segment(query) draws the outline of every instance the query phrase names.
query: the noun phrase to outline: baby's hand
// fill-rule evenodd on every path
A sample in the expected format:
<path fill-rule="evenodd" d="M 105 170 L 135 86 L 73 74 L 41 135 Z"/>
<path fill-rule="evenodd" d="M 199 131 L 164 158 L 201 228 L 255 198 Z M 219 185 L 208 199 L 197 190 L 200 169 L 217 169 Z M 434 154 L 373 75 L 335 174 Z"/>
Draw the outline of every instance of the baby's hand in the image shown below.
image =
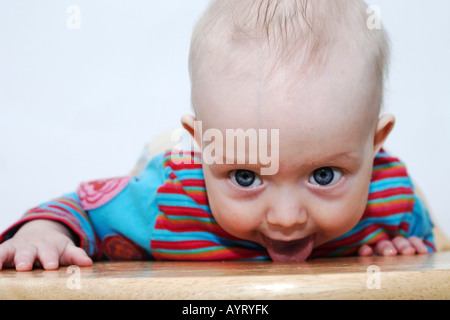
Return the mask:
<path fill-rule="evenodd" d="M 366 245 L 361 246 L 358 252 L 359 256 L 369 256 L 374 254 L 382 256 L 391 256 L 399 254 L 402 255 L 407 255 L 424 254 L 428 253 L 426 246 L 420 238 L 412 236 L 407 239 L 401 236 L 398 236 L 391 240 L 382 240 L 373 247 Z"/>
<path fill-rule="evenodd" d="M 17 271 L 27 271 L 32 270 L 34 264 L 40 264 L 44 269 L 49 270 L 56 269 L 61 265 L 67 265 L 90 266 L 92 261 L 83 249 L 75 246 L 70 233 L 63 225 L 57 222 L 44 220 L 35 220 L 26 223 L 17 231 L 14 237 L 0 244 L 0 270 L 5 267 L 15 267 Z"/>

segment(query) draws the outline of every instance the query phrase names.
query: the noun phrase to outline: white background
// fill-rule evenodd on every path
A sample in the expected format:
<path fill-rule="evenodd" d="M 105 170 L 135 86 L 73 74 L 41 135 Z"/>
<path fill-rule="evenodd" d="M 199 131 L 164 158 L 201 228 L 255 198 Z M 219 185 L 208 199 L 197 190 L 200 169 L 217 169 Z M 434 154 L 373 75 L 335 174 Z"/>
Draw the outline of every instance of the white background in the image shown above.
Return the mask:
<path fill-rule="evenodd" d="M 81 181 L 123 175 L 133 167 L 145 143 L 160 133 L 178 126 L 180 115 L 190 112 L 190 93 L 187 61 L 190 38 L 194 24 L 207 4 L 208 0 L 72 0 L 0 0 L 0 230 L 4 229 L 19 218 L 24 211 L 42 202 L 74 190 Z M 406 162 L 410 173 L 425 193 L 439 225 L 450 235 L 449 193 L 450 177 L 450 20 L 450 2 L 446 0 L 373 0 L 368 3 L 379 6 L 382 20 L 391 36 L 393 53 L 386 103 L 387 111 L 396 114 L 397 124 L 386 145 L 388 150 Z M 81 9 L 80 29 L 72 30 L 67 27 L 69 5 L 76 5 Z"/>

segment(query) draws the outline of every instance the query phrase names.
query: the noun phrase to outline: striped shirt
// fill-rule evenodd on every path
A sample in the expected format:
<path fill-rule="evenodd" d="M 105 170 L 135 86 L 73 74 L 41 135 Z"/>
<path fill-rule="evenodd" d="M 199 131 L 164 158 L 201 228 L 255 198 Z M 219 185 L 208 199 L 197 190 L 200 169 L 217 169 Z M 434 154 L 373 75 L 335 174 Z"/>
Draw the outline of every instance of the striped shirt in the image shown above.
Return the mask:
<path fill-rule="evenodd" d="M 100 180 L 81 184 L 76 192 L 45 203 L 26 212 L 23 218 L 0 235 L 0 242 L 10 238 L 22 223 L 35 219 L 49 219 L 63 223 L 78 236 L 78 244 L 94 259 L 125 260 L 141 260 L 145 259 L 168 260 L 270 260 L 267 250 L 258 244 L 234 237 L 221 228 L 209 208 L 200 155 L 192 152 L 179 154 L 168 153 L 155 156 L 140 175 Z M 311 257 L 355 256 L 361 244 L 373 245 L 384 239 L 392 239 L 397 236 L 416 236 L 423 239 L 430 253 L 435 251 L 432 230 L 433 226 L 426 208 L 414 191 L 414 187 L 403 163 L 383 150 L 375 157 L 367 205 L 364 214 L 356 226 L 347 233 L 314 249 Z"/>

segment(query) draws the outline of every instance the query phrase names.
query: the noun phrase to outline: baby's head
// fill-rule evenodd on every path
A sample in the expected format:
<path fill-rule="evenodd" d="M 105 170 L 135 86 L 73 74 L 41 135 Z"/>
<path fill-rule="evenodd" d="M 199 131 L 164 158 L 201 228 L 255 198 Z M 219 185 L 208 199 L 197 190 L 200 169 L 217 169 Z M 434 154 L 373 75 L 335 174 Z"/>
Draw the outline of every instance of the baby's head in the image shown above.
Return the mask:
<path fill-rule="evenodd" d="M 214 217 L 223 228 L 234 236 L 256 242 L 267 248 L 274 261 L 303 260 L 310 254 L 312 249 L 351 230 L 361 218 L 366 205 L 374 158 L 394 125 L 393 115 L 379 116 L 383 98 L 383 86 L 388 57 L 387 39 L 382 29 L 372 29 L 367 26 L 367 4 L 358 0 L 331 1 L 324 0 L 214 0 L 197 26 L 193 37 L 190 59 L 190 69 L 192 84 L 192 100 L 195 116 L 183 116 L 182 123 L 204 150 L 212 151 L 214 161 L 204 161 L 203 168 L 210 206 Z M 241 128 L 250 137 L 242 150 L 227 140 L 227 134 Z M 273 162 L 270 166 L 277 169 L 269 174 L 261 174 L 268 164 L 258 151 L 266 146 Z M 251 140 L 257 137 L 259 150 L 252 147 Z M 206 132 L 215 134 L 211 137 L 202 136 Z"/>

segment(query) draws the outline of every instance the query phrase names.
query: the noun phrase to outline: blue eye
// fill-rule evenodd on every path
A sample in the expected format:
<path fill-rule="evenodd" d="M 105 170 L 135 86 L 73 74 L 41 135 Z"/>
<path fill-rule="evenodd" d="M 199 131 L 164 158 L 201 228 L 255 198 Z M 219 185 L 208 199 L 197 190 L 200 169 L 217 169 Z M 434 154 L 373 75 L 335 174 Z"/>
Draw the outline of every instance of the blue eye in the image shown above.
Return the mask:
<path fill-rule="evenodd" d="M 309 182 L 316 185 L 323 186 L 330 186 L 335 184 L 340 180 L 342 176 L 342 172 L 339 170 L 335 168 L 329 167 L 324 167 L 318 169 L 314 171 L 310 177 Z"/>
<path fill-rule="evenodd" d="M 234 183 L 242 187 L 248 188 L 249 187 L 255 187 L 263 183 L 262 182 L 261 178 L 254 172 L 249 170 L 234 170 L 230 172 L 230 177 L 233 183 Z"/>

